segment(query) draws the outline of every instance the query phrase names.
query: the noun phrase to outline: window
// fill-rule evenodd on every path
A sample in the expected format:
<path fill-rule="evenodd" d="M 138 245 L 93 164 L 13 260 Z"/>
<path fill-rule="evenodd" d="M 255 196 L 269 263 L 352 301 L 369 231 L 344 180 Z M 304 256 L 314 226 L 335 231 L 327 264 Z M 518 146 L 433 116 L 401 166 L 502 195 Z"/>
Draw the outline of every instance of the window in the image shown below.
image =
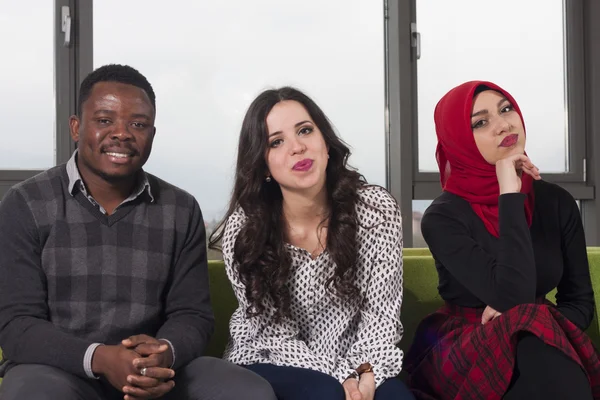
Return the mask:
<path fill-rule="evenodd" d="M 428 247 L 423 237 L 421 230 L 421 220 L 425 211 L 429 206 L 433 200 L 412 200 L 412 247 L 421 248 Z"/>
<path fill-rule="evenodd" d="M 2 74 L 0 74 L 0 85 L 3 95 L 0 99 L 0 141 L 3 150 L 0 159 L 0 170 L 32 170 L 45 169 L 55 165 L 55 109 L 54 86 L 54 42 L 53 27 L 54 5 L 52 1 L 36 1 L 35 7 L 26 2 L 3 2 L 0 14 L 0 46 L 2 50 Z"/>
<path fill-rule="evenodd" d="M 352 163 L 372 182 L 386 185 L 398 200 L 404 213 L 404 232 L 413 232 L 412 201 L 431 199 L 439 195 L 440 187 L 434 156 L 433 106 L 448 89 L 469 79 L 492 79 L 515 95 L 524 112 L 528 134 L 528 152 L 542 170 L 544 179 L 561 185 L 580 201 L 589 244 L 597 244 L 600 232 L 594 183 L 600 174 L 597 108 L 600 97 L 599 52 L 598 47 L 600 7 L 595 0 L 550 0 L 542 5 L 533 0 L 509 0 L 496 4 L 471 0 L 451 3 L 443 0 L 347 0 L 288 2 L 270 0 L 219 2 L 175 0 L 167 6 L 157 0 L 119 2 L 115 0 L 36 0 L 33 7 L 7 2 L 0 14 L 0 43 L 5 56 L 0 84 L 5 94 L 0 113 L 0 139 L 5 150 L 0 159 L 0 199 L 11 186 L 71 157 L 74 146 L 69 136 L 68 119 L 76 110 L 75 94 L 82 79 L 95 67 L 109 63 L 131 64 L 148 77 L 158 94 L 157 139 L 147 169 L 196 195 L 206 216 L 209 229 L 224 213 L 232 182 L 238 132 L 242 117 L 251 100 L 264 88 L 289 84 L 300 87 L 318 102 L 353 149 Z M 68 5 L 72 20 L 71 44 L 65 46 L 60 13 Z M 411 35 L 413 26 L 420 35 L 420 60 L 416 60 L 417 35 Z M 483 46 L 496 58 L 473 56 Z M 410 248 L 413 236 L 406 234 L 404 244 Z"/>
<path fill-rule="evenodd" d="M 353 151 L 350 163 L 359 169 L 371 183 L 386 185 L 385 129 L 384 28 L 383 4 L 377 1 L 345 0 L 328 1 L 312 0 L 291 3 L 272 0 L 220 2 L 198 1 L 172 1 L 167 8 L 162 1 L 138 1 L 102 0 L 93 3 L 94 27 L 94 68 L 109 63 L 128 64 L 136 68 L 149 79 L 157 95 L 157 134 L 147 170 L 189 191 L 199 200 L 209 229 L 224 215 L 231 192 L 238 136 L 244 114 L 251 101 L 265 88 L 292 85 L 304 91 L 319 104 Z M 137 22 L 132 30 L 132 15 Z"/>
<path fill-rule="evenodd" d="M 421 55 L 417 63 L 418 87 L 418 168 L 419 172 L 438 172 L 434 154 L 437 141 L 433 117 L 435 105 L 448 90 L 466 81 L 473 80 L 487 80 L 496 83 L 511 93 L 519 103 L 524 116 L 527 133 L 527 152 L 543 173 L 569 173 L 569 141 L 567 117 L 570 111 L 566 93 L 565 12 L 562 0 L 546 1 L 541 7 L 539 1 L 511 0 L 500 2 L 483 2 L 476 0 L 453 2 L 442 0 L 417 0 L 416 4 L 417 26 L 421 36 Z"/>

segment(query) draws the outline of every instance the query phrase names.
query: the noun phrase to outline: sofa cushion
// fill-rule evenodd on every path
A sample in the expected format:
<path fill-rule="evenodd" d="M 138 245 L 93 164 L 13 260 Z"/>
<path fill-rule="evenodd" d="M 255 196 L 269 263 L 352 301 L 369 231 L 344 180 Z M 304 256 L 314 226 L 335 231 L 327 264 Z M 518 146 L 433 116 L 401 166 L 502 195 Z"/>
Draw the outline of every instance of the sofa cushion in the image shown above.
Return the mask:
<path fill-rule="evenodd" d="M 404 297 L 402 311 L 402 321 L 404 329 L 404 335 L 400 345 L 406 352 L 412 342 L 415 331 L 419 323 L 425 316 L 434 311 L 442 305 L 442 300 L 437 292 L 438 278 L 433 260 L 428 249 L 404 249 Z M 207 355 L 221 357 L 228 339 L 228 325 L 230 317 L 237 306 L 237 302 L 225 273 L 223 261 L 209 261 L 209 269 L 212 301 L 215 315 L 215 332 L 206 352 Z M 589 248 L 588 255 L 590 266 L 592 283 L 595 289 L 596 314 L 587 332 L 596 346 L 600 348 L 600 330 L 598 324 L 597 311 L 600 306 L 600 295 L 598 291 L 600 287 L 600 248 Z M 546 298 L 555 303 L 555 291 L 551 291 Z"/>

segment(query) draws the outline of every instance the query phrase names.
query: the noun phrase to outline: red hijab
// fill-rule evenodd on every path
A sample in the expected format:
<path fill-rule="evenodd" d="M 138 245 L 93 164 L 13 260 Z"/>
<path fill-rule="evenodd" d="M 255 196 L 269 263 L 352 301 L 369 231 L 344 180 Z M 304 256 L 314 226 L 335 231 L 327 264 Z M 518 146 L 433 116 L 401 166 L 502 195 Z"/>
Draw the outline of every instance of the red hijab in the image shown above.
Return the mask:
<path fill-rule="evenodd" d="M 523 117 L 517 103 L 509 93 L 491 82 L 481 81 L 470 81 L 456 87 L 447 93 L 438 103 L 435 109 L 434 117 L 438 142 L 436 152 L 436 157 L 439 167 L 442 190 L 458 195 L 468 201 L 475 212 L 483 222 L 487 230 L 494 236 L 499 237 L 498 206 L 499 186 L 496 174 L 495 166 L 490 164 L 483 158 L 476 145 L 471 125 L 471 117 L 475 94 L 478 87 L 485 86 L 502 94 L 512 105 L 521 118 L 524 125 Z M 528 225 L 531 225 L 534 204 L 533 191 L 533 180 L 528 174 L 523 174 L 521 192 L 528 195 L 525 204 L 525 213 Z"/>

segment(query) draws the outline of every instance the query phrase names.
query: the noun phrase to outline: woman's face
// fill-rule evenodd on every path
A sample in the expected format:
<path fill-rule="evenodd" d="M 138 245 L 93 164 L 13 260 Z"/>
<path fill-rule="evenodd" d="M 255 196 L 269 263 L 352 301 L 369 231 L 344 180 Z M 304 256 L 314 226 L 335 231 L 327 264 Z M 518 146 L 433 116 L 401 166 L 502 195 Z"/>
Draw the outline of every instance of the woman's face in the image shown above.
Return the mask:
<path fill-rule="evenodd" d="M 293 191 L 313 189 L 319 191 L 325 186 L 326 171 L 328 160 L 328 149 L 320 129 L 316 125 L 303 105 L 297 101 L 285 100 L 275 105 L 266 117 L 268 141 L 268 148 L 265 158 L 269 172 L 273 179 L 281 186 L 282 190 L 288 190 Z"/>
<path fill-rule="evenodd" d="M 524 126 L 520 116 L 514 109 L 512 104 L 499 92 L 492 90 L 486 90 L 476 95 L 474 99 L 471 120 L 471 125 L 476 144 L 483 158 L 489 163 L 495 165 L 497 161 L 516 154 L 523 154 L 526 140 Z"/>

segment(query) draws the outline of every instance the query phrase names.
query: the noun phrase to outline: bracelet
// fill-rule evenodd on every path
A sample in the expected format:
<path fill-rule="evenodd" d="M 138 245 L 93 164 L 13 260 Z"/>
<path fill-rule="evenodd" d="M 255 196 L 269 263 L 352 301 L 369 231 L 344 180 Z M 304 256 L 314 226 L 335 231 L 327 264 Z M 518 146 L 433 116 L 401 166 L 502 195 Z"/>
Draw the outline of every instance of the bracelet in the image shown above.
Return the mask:
<path fill-rule="evenodd" d="M 373 368 L 371 364 L 367 362 L 360 365 L 356 370 L 351 372 L 349 376 L 345 379 L 355 379 L 360 382 L 360 376 L 365 373 L 373 372 Z"/>

